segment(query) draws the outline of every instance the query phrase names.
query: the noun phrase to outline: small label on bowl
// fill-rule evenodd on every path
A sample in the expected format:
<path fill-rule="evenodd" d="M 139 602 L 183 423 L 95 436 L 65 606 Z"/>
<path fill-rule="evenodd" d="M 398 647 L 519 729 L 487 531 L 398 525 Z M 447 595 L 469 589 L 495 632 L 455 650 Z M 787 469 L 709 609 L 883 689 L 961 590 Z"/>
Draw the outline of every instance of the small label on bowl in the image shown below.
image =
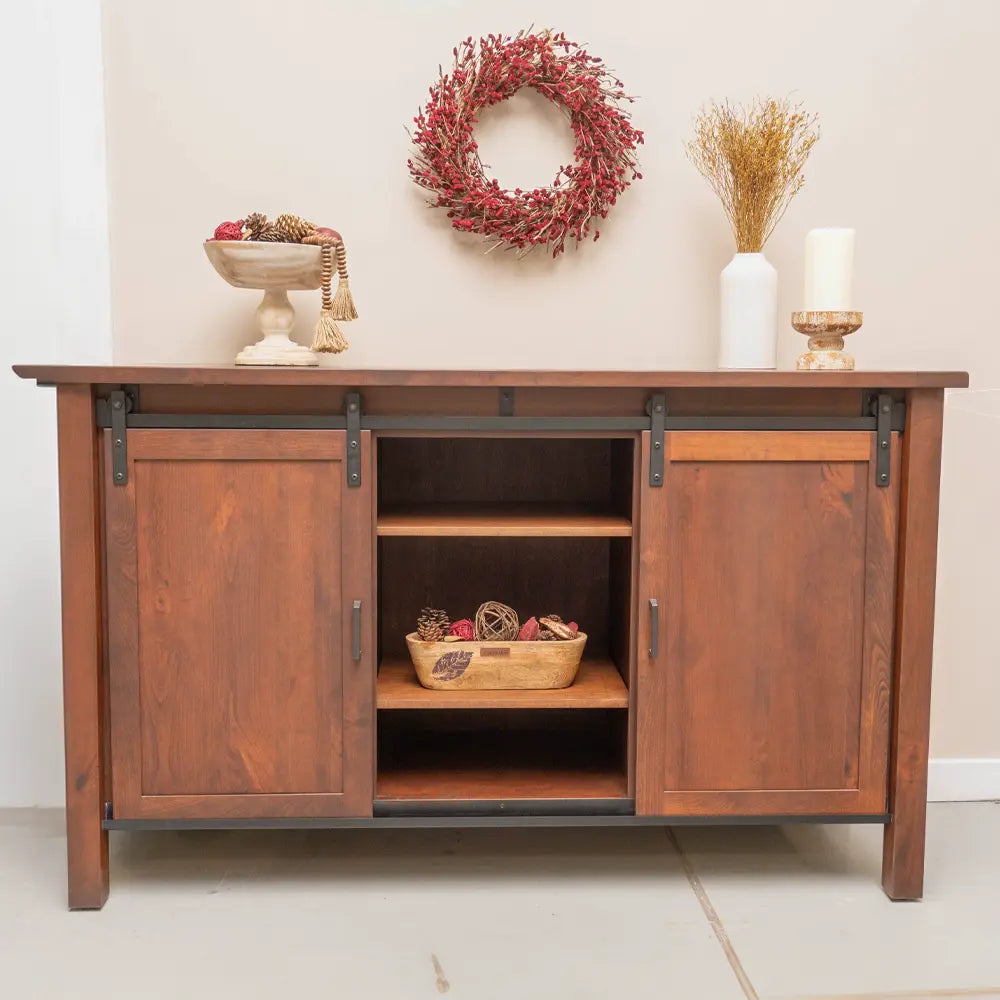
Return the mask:
<path fill-rule="evenodd" d="M 511 653 L 510 647 L 482 647 L 479 652 L 482 657 L 509 657 Z"/>

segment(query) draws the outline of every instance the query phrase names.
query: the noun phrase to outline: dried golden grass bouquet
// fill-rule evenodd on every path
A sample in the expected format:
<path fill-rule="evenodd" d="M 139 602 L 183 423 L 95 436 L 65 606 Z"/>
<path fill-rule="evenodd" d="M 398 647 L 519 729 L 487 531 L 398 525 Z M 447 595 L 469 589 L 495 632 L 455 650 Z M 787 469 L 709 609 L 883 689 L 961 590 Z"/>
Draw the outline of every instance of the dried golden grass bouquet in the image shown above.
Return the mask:
<path fill-rule="evenodd" d="M 729 220 L 740 253 L 760 252 L 794 196 L 804 184 L 803 166 L 819 137 L 818 116 L 808 114 L 801 104 L 768 98 L 758 99 L 749 107 L 712 103 L 695 117 L 695 138 L 685 144 L 688 157 L 718 195 Z"/>

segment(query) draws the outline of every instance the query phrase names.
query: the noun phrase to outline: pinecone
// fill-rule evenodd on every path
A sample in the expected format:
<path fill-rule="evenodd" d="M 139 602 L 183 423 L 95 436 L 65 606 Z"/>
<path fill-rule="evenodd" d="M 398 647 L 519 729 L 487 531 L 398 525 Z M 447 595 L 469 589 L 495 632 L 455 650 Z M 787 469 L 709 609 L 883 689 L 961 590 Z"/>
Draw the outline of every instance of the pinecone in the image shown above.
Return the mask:
<path fill-rule="evenodd" d="M 268 223 L 260 231 L 256 238 L 258 241 L 267 242 L 291 242 L 285 233 L 272 223 Z"/>
<path fill-rule="evenodd" d="M 447 613 L 441 609 L 423 608 L 417 621 L 417 634 L 420 641 L 431 642 L 440 641 L 447 632 L 450 626 L 450 620 Z"/>
<path fill-rule="evenodd" d="M 261 233 L 268 224 L 267 218 L 265 214 L 257 212 L 253 212 L 248 215 L 245 221 L 246 240 L 256 241 L 261 239 Z"/>
<path fill-rule="evenodd" d="M 285 234 L 286 242 L 300 243 L 303 238 L 315 232 L 316 225 L 292 214 L 281 214 L 275 221 L 274 225 Z"/>

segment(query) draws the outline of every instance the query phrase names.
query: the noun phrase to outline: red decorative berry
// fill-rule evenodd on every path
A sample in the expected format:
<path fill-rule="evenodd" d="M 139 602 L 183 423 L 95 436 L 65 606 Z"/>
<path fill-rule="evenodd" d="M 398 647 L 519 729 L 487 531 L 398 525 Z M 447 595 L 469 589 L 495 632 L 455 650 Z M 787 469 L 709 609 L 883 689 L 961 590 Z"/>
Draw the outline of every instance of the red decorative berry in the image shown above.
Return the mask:
<path fill-rule="evenodd" d="M 316 234 L 323 234 L 331 237 L 337 241 L 343 242 L 341 234 L 336 230 L 326 227 L 316 227 Z"/>
<path fill-rule="evenodd" d="M 520 641 L 533 641 L 538 639 L 540 628 L 539 623 L 536 617 L 532 616 L 522 625 L 517 638 Z"/>
<path fill-rule="evenodd" d="M 566 626 L 571 629 L 574 633 L 579 632 L 579 628 L 578 624 L 574 621 L 570 621 Z"/>
<path fill-rule="evenodd" d="M 244 220 L 240 220 L 235 222 L 222 222 L 216 228 L 210 241 L 231 240 L 242 240 Z"/>
<path fill-rule="evenodd" d="M 462 619 L 452 623 L 449 628 L 449 635 L 457 636 L 464 641 L 472 641 L 474 637 L 474 625 L 472 621 L 468 619 Z"/>

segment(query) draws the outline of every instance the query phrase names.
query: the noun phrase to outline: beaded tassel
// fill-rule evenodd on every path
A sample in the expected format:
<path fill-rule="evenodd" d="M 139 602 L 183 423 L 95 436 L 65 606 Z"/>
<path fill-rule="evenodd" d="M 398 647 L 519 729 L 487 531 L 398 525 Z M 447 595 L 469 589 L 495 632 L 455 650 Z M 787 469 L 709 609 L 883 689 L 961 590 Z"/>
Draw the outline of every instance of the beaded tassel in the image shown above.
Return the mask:
<path fill-rule="evenodd" d="M 335 247 L 337 268 L 338 272 L 338 286 L 332 302 L 332 314 L 335 320 L 347 321 L 357 319 L 358 315 L 350 289 L 346 263 L 346 249 L 343 242 L 336 242 Z"/>
<path fill-rule="evenodd" d="M 331 286 L 333 267 L 333 246 L 329 243 L 322 243 L 321 249 L 322 309 L 315 330 L 311 349 L 315 352 L 324 353 L 341 353 L 349 346 L 347 341 L 335 320 L 332 307 Z"/>

